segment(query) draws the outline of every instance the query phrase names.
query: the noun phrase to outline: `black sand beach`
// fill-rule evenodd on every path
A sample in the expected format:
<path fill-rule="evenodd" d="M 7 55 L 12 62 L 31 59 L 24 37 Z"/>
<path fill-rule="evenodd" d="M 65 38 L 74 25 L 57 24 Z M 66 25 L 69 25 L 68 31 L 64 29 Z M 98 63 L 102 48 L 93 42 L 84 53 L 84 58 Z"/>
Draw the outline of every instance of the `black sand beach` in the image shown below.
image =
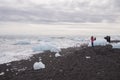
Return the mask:
<path fill-rule="evenodd" d="M 55 53 L 48 51 L 43 52 L 45 53 L 40 54 L 36 54 L 32 56 L 29 60 L 25 60 L 17 61 L 6 64 L 1 64 L 0 67 L 0 73 L 4 71 L 4 75 L 0 75 L 0 80 L 120 80 L 120 49 L 113 49 L 112 46 L 108 45 L 106 46 L 87 47 L 85 48 L 75 48 L 61 49 L 63 50 L 59 53 L 63 56 L 57 57 L 55 57 Z M 39 57 L 43 58 L 42 59 L 43 64 L 44 63 L 46 68 L 44 69 L 37 70 L 33 70 L 33 66 L 34 62 L 39 61 Z"/>

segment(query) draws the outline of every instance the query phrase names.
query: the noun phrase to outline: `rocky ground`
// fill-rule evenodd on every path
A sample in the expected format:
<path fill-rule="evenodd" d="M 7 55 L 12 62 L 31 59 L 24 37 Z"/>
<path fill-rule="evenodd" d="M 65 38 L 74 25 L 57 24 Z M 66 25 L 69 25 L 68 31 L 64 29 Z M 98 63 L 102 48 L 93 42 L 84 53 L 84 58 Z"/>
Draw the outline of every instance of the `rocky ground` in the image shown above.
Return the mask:
<path fill-rule="evenodd" d="M 45 52 L 41 54 L 37 54 L 33 55 L 30 59 L 26 60 L 17 61 L 5 64 L 1 64 L 0 67 L 0 80 L 120 80 L 120 49 L 112 49 L 112 46 L 108 45 L 109 46 L 101 46 L 82 48 L 75 48 L 61 49 L 63 50 L 59 53 L 63 56 L 57 57 L 55 57 L 55 53 L 49 51 L 45 51 Z M 34 71 L 33 66 L 34 62 L 39 61 L 39 57 L 43 58 L 42 59 L 42 61 L 45 65 L 45 69 L 35 70 Z"/>

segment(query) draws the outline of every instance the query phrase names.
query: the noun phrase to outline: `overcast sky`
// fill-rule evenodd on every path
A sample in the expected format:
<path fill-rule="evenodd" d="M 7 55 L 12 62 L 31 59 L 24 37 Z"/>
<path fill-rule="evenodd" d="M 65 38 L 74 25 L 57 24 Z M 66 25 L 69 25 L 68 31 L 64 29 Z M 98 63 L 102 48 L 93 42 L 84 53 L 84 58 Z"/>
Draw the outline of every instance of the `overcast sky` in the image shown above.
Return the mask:
<path fill-rule="evenodd" d="M 74 23 L 119 23 L 120 21 L 120 0 L 0 0 L 0 23 L 12 22 L 25 23 L 45 23 L 59 23 L 63 22 Z"/>

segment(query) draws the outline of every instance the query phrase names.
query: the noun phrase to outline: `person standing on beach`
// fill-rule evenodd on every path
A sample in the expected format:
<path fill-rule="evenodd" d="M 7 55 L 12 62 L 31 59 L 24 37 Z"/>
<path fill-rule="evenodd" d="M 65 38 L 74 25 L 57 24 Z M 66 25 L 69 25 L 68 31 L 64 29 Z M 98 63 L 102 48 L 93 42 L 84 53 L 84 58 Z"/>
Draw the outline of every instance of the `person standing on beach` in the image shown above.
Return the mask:
<path fill-rule="evenodd" d="M 95 39 L 92 35 L 91 38 L 91 44 L 93 48 L 94 46 L 94 40 L 96 40 L 96 37 Z"/>
<path fill-rule="evenodd" d="M 103 38 L 107 40 L 106 41 L 110 43 L 111 41 L 111 37 L 110 36 L 107 36 Z"/>

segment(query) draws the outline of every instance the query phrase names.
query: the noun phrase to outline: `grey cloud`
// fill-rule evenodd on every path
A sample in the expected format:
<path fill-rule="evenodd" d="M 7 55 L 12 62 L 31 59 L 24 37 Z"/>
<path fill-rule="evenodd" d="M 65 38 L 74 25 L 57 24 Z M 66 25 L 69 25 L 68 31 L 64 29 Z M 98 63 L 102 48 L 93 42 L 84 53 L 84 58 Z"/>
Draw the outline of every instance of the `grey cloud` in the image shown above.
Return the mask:
<path fill-rule="evenodd" d="M 120 0 L 113 0 L 113 1 L 115 5 L 116 6 L 120 6 Z"/>
<path fill-rule="evenodd" d="M 30 4 L 32 5 L 27 7 L 18 8 L 11 6 L 13 7 L 4 6 L 0 6 L 0 22 L 22 22 L 39 23 L 45 23 L 68 22 L 84 23 L 87 22 L 103 22 L 104 20 L 108 22 L 116 22 L 116 18 L 120 15 L 115 15 L 115 13 L 118 14 L 120 13 L 119 8 L 120 10 L 119 4 L 119 0 L 116 0 L 112 5 L 112 9 L 111 6 L 110 8 L 111 4 L 106 6 L 102 6 L 101 4 L 101 6 L 93 5 L 91 7 L 90 2 L 78 2 L 72 1 L 75 3 L 69 3 L 69 6 L 65 4 L 54 5 L 50 6 L 52 5 L 47 5 L 47 6 L 42 4 L 38 5 L 34 5 Z M 77 8 L 78 10 L 75 9 Z M 115 11 L 114 13 L 112 12 Z M 115 9 L 117 10 L 114 10 Z"/>

